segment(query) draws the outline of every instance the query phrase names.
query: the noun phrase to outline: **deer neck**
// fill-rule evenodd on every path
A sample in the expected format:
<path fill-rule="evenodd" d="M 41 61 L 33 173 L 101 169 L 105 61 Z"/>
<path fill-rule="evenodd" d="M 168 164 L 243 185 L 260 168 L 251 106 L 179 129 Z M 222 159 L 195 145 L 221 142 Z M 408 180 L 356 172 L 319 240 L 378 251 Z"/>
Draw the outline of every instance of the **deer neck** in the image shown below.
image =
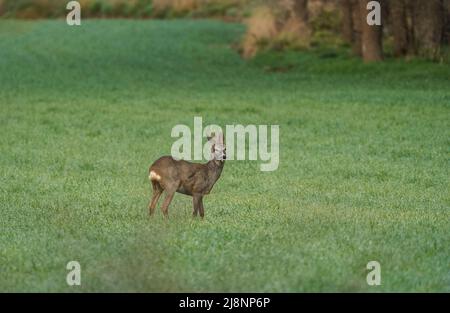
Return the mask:
<path fill-rule="evenodd" d="M 206 164 L 207 166 L 210 179 L 210 182 L 213 184 L 217 181 L 220 176 L 224 165 L 224 161 L 212 160 L 211 160 Z"/>

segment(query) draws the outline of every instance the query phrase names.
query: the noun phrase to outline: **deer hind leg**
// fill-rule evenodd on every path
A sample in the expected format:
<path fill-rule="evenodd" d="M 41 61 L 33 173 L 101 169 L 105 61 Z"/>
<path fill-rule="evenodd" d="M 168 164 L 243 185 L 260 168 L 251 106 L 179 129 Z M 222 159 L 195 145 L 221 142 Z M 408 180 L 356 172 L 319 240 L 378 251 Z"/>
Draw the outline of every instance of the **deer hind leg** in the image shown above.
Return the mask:
<path fill-rule="evenodd" d="M 163 203 L 161 207 L 161 209 L 163 213 L 166 218 L 168 217 L 168 208 L 174 196 L 176 189 L 166 189 L 166 196 Z"/>
<path fill-rule="evenodd" d="M 151 181 L 153 189 L 153 194 L 149 204 L 149 213 L 150 217 L 154 212 L 159 199 L 161 195 L 163 190 L 159 182 L 155 181 Z"/>

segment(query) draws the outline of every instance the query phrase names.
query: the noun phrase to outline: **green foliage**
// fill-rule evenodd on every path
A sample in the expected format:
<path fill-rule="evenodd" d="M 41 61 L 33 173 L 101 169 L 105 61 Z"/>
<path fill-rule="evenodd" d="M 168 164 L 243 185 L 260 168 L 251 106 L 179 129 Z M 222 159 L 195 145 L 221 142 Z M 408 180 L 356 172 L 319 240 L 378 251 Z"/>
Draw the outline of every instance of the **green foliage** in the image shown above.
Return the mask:
<path fill-rule="evenodd" d="M 245 1 L 240 1 L 242 2 L 230 0 L 226 0 L 224 1 L 213 1 L 207 2 L 196 10 L 188 13 L 191 17 L 215 17 L 213 16 L 222 17 L 226 17 L 241 18 L 241 13 L 242 7 Z"/>
<path fill-rule="evenodd" d="M 341 38 L 341 34 L 340 30 L 341 24 L 340 16 L 338 11 L 322 10 L 312 19 L 311 18 L 310 24 L 312 31 L 311 46 L 316 46 L 338 47 L 343 45 L 343 42 Z"/>
<path fill-rule="evenodd" d="M 128 16 L 133 17 L 142 18 L 151 17 L 152 13 L 152 1 L 150 0 L 139 0 L 134 4 L 136 5 L 131 5 L 127 3 L 127 7 L 125 11 Z M 119 14 L 116 15 L 120 16 Z"/>
<path fill-rule="evenodd" d="M 242 1 L 238 0 L 208 1 L 199 0 L 197 5 L 192 8 L 186 8 L 182 10 L 178 10 L 170 5 L 162 10 L 154 11 L 152 7 L 152 0 L 135 0 L 131 1 L 125 0 L 86 0 L 82 2 L 82 12 L 84 17 L 104 17 L 108 18 L 115 17 L 148 17 L 165 18 L 188 17 L 204 18 L 205 17 L 221 17 L 237 19 L 241 19 L 246 12 L 244 8 L 248 6 L 249 0 Z M 67 12 L 65 8 L 66 3 L 59 0 L 4 0 L 4 17 L 29 18 L 45 18 L 60 17 L 64 16 Z"/>
<path fill-rule="evenodd" d="M 0 168 L 0 278 L 0 291 L 370 291 L 450 291 L 448 274 L 450 214 L 448 150 L 449 146 L 449 66 L 416 60 L 409 62 L 388 60 L 381 64 L 367 64 L 336 51 L 335 57 L 311 53 L 263 54 L 246 63 L 229 47 L 244 33 L 243 25 L 210 21 L 177 20 L 173 21 L 87 20 L 82 27 L 67 27 L 62 20 L 32 22 L 0 21 Z M 280 166 L 276 172 L 261 173 L 257 161 L 227 161 L 222 177 L 205 200 L 206 220 L 191 219 L 192 199 L 177 193 L 170 209 L 170 219 L 164 222 L 160 212 L 151 220 L 146 213 L 151 192 L 147 176 L 148 165 L 159 156 L 170 153 L 172 126 L 181 123 L 192 125 L 193 117 L 201 115 L 207 124 L 280 124 Z M 70 287 L 65 284 L 66 265 L 72 259 L 82 263 L 82 286 Z M 382 286 L 370 287 L 366 284 L 366 265 L 372 259 L 382 263 Z M 265 71 L 266 66 L 291 67 L 286 71 Z"/>
<path fill-rule="evenodd" d="M 28 18 L 32 19 L 39 18 L 47 18 L 54 17 L 61 13 L 61 8 L 65 9 L 64 5 L 62 6 L 60 1 L 56 0 L 3 0 L 3 13 L 5 17 L 9 17 Z"/>
<path fill-rule="evenodd" d="M 85 17 L 104 17 L 108 18 L 115 17 L 150 17 L 152 13 L 152 0 L 136 0 L 132 1 L 120 0 L 87 0 L 82 3 L 82 15 Z M 66 3 L 59 0 L 4 0 L 4 6 L 3 11 L 5 17 L 26 18 L 32 19 L 37 18 L 50 18 L 63 17 L 67 12 L 65 7 Z"/>
<path fill-rule="evenodd" d="M 89 3 L 88 12 L 82 12 L 90 16 L 98 16 L 102 13 L 104 4 L 104 2 L 100 0 L 95 0 Z"/>
<path fill-rule="evenodd" d="M 320 10 L 318 14 L 309 22 L 311 26 L 313 31 L 329 31 L 338 34 L 340 33 L 341 21 L 340 14 L 339 16 L 339 11 L 332 10 L 328 10 L 324 9 L 325 10 Z"/>

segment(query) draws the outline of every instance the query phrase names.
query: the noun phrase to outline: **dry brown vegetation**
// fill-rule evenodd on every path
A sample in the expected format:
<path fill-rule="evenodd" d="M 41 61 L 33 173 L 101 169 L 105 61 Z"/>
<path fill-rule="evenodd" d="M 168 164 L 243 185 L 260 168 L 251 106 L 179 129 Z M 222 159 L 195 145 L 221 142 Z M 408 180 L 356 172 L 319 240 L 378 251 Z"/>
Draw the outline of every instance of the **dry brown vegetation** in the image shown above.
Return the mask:
<path fill-rule="evenodd" d="M 273 12 L 268 6 L 262 6 L 255 9 L 254 10 L 250 18 L 246 19 L 247 31 L 243 39 L 242 46 L 242 53 L 244 57 L 248 58 L 254 56 L 262 46 L 266 45 L 274 40 L 279 31 L 276 18 Z"/>
<path fill-rule="evenodd" d="M 335 3 L 327 1 L 304 1 L 305 8 L 300 8 L 295 6 L 295 1 L 291 0 L 281 0 L 272 2 L 268 4 L 257 7 L 253 10 L 251 15 L 245 22 L 247 26 L 247 32 L 244 36 L 241 46 L 241 53 L 246 58 L 253 57 L 258 51 L 265 50 L 297 50 L 306 49 L 310 46 L 313 32 L 310 21 L 313 21 L 319 17 L 322 12 L 336 11 L 336 7 Z"/>

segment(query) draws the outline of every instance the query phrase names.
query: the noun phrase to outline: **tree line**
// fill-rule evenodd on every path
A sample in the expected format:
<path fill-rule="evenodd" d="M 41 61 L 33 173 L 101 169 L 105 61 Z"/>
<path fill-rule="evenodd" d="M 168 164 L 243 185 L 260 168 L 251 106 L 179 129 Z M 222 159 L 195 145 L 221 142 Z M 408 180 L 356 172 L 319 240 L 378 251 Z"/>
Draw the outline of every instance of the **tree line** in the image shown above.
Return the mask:
<path fill-rule="evenodd" d="M 389 50 L 396 57 L 417 56 L 437 60 L 444 58 L 449 61 L 450 50 L 448 47 L 450 35 L 450 0 L 378 0 L 381 10 L 381 25 L 368 25 L 366 19 L 369 12 L 366 5 L 372 0 L 138 0 L 134 1 L 118 0 L 82 0 L 82 18 L 97 17 L 113 18 L 117 17 L 138 18 L 186 18 L 211 17 L 247 23 L 247 32 L 241 45 L 242 55 L 249 58 L 262 49 L 301 49 L 309 46 L 311 42 L 310 37 L 322 31 L 321 23 L 317 23 L 317 8 L 326 8 L 336 19 L 340 25 L 333 25 L 332 38 L 340 38 L 350 46 L 353 54 L 362 58 L 366 61 L 381 61 Z M 56 18 L 65 16 L 68 12 L 60 0 L 0 0 L 0 18 Z M 385 47 L 387 42 L 389 49 Z"/>
<path fill-rule="evenodd" d="M 366 20 L 368 12 L 367 5 L 372 0 L 337 0 L 341 16 L 342 36 L 345 41 L 350 44 L 353 54 L 361 57 L 366 61 L 379 61 L 383 59 L 383 39 L 388 36 L 393 39 L 393 54 L 397 57 L 402 57 L 414 55 L 432 59 L 439 59 L 442 53 L 442 49 L 448 45 L 450 28 L 450 1 L 446 0 L 379 0 L 381 11 L 381 25 L 369 25 Z M 293 0 L 293 8 L 298 18 L 302 19 L 304 23 L 308 23 L 308 0 Z M 321 0 L 325 2 L 331 1 Z"/>

